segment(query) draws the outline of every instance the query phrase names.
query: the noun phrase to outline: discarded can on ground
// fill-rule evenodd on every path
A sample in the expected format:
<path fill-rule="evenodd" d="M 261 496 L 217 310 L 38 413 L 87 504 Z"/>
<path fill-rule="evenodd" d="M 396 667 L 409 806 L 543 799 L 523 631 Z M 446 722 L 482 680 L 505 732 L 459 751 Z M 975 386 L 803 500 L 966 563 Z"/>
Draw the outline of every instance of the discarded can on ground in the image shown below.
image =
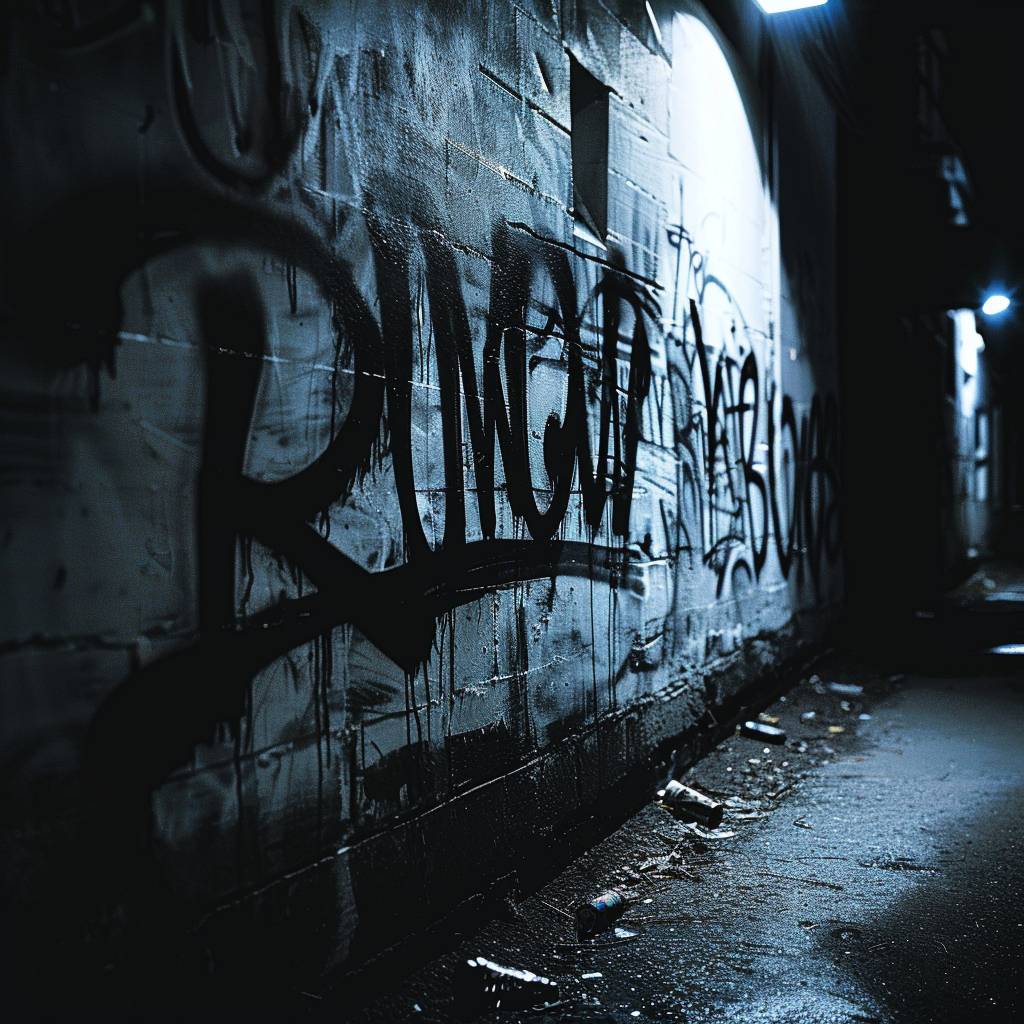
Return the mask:
<path fill-rule="evenodd" d="M 834 681 L 827 684 L 828 690 L 834 694 L 846 697 L 858 697 L 863 695 L 864 689 L 863 685 L 837 682 Z"/>
<path fill-rule="evenodd" d="M 611 890 L 579 906 L 576 912 L 577 933 L 580 938 L 588 938 L 607 930 L 627 909 L 628 901 L 620 891 Z"/>
<path fill-rule="evenodd" d="M 455 974 L 455 1003 L 460 1016 L 469 1017 L 497 1009 L 529 1009 L 557 1003 L 559 999 L 558 985 L 549 979 L 524 970 L 503 966 L 481 956 L 459 962 Z"/>
<path fill-rule="evenodd" d="M 676 813 L 689 820 L 695 821 L 711 829 L 717 828 L 721 823 L 725 811 L 722 804 L 703 794 L 672 779 L 666 788 L 658 793 L 659 799 Z"/>
<path fill-rule="evenodd" d="M 786 740 L 786 734 L 782 729 L 757 721 L 749 720 L 742 723 L 740 731 L 743 736 L 772 744 L 783 744 Z"/>

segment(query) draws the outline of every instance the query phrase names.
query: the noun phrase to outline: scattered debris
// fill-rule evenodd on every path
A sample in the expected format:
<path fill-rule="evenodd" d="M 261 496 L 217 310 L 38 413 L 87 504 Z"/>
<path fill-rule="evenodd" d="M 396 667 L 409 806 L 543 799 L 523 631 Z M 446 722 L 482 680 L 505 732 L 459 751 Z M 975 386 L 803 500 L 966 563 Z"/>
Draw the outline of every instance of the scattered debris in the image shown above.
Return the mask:
<path fill-rule="evenodd" d="M 756 805 L 749 800 L 734 796 L 724 800 L 724 806 L 730 810 L 745 811 L 750 811 L 756 809 Z"/>
<path fill-rule="evenodd" d="M 714 829 L 720 825 L 724 814 L 723 805 L 709 797 L 672 779 L 665 789 L 658 792 L 659 800 L 677 815 L 686 820 L 698 822 Z"/>
<path fill-rule="evenodd" d="M 858 720 L 863 721 L 868 721 L 872 719 L 872 715 L 868 713 L 862 713 L 858 715 Z"/>
<path fill-rule="evenodd" d="M 786 733 L 781 729 L 769 724 L 765 724 L 759 721 L 748 720 L 743 723 L 740 728 L 741 735 L 772 744 L 784 744 L 786 740 Z"/>
<path fill-rule="evenodd" d="M 796 785 L 804 777 L 803 774 L 799 774 L 779 789 L 773 792 L 768 794 L 768 799 L 772 801 L 776 801 Z"/>
<path fill-rule="evenodd" d="M 733 838 L 738 834 L 735 831 L 718 829 L 710 830 L 695 823 L 684 823 L 683 827 L 694 835 L 701 839 L 722 839 Z"/>
<path fill-rule="evenodd" d="M 559 1001 L 559 988 L 555 982 L 531 972 L 503 966 L 482 957 L 476 957 L 459 963 L 455 973 L 455 1001 L 458 1012 L 466 1018 L 497 1009 L 525 1009 L 551 1006 Z"/>
<path fill-rule="evenodd" d="M 841 734 L 845 732 L 845 727 L 837 725 L 829 725 L 828 728 L 828 733 L 832 735 L 836 735 Z"/>
<path fill-rule="evenodd" d="M 801 816 L 793 821 L 793 825 L 797 827 L 809 830 L 813 828 L 812 824 L 806 821 L 806 819 Z"/>
<path fill-rule="evenodd" d="M 603 973 L 598 971 L 593 972 L 588 972 L 581 975 L 581 980 L 586 980 L 599 979 L 603 978 Z"/>
<path fill-rule="evenodd" d="M 850 712 L 854 708 L 850 701 L 842 700 L 840 703 L 840 709 L 845 712 Z"/>
<path fill-rule="evenodd" d="M 624 912 L 628 905 L 628 899 L 618 890 L 611 890 L 578 907 L 575 917 L 578 937 L 582 939 L 592 937 L 608 929 Z"/>
<path fill-rule="evenodd" d="M 779 716 L 768 714 L 762 711 L 758 716 L 759 721 L 769 725 L 777 725 L 780 720 Z"/>
<path fill-rule="evenodd" d="M 802 713 L 801 716 L 801 720 L 806 721 L 813 721 L 816 717 L 816 713 L 813 709 Z"/>
<path fill-rule="evenodd" d="M 859 697 L 864 695 L 864 686 L 857 684 L 852 684 L 837 682 L 830 682 L 827 687 L 830 692 L 836 695 L 847 697 Z"/>

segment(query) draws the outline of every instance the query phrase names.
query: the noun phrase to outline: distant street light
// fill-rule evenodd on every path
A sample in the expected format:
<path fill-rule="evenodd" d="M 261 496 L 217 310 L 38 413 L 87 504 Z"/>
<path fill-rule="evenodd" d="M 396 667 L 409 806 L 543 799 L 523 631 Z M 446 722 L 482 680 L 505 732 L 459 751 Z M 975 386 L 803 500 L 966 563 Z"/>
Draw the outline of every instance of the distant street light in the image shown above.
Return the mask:
<path fill-rule="evenodd" d="M 829 0 L 756 0 L 757 4 L 765 13 L 770 15 L 819 6 L 824 6 Z"/>
<path fill-rule="evenodd" d="M 1010 299 L 1005 295 L 996 293 L 991 295 L 986 298 L 981 308 L 982 313 L 988 316 L 996 316 L 1006 311 L 1010 305 Z"/>

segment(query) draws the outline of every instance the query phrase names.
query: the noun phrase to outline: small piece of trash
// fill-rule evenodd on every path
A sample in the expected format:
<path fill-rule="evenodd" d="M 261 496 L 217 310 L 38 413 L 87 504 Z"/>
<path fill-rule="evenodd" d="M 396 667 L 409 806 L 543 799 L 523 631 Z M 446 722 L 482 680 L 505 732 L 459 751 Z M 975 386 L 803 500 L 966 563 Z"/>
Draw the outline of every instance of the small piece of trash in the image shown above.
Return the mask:
<path fill-rule="evenodd" d="M 857 684 L 852 684 L 832 681 L 828 685 L 828 690 L 834 694 L 846 697 L 858 697 L 863 695 L 864 691 L 864 686 Z"/>
<path fill-rule="evenodd" d="M 896 673 L 898 674 L 893 674 L 888 677 L 888 683 L 896 683 L 901 681 L 906 678 L 905 673 Z"/>
<path fill-rule="evenodd" d="M 801 713 L 801 720 L 806 721 L 810 721 L 814 720 L 816 716 L 816 712 L 812 710 Z"/>
<path fill-rule="evenodd" d="M 762 711 L 758 716 L 759 721 L 769 725 L 777 725 L 780 720 L 779 716 L 768 714 Z"/>
<path fill-rule="evenodd" d="M 710 830 L 694 823 L 682 823 L 685 829 L 701 839 L 724 839 L 736 837 L 737 833 L 731 830 Z"/>
<path fill-rule="evenodd" d="M 799 926 L 803 929 L 807 931 L 813 930 L 821 926 L 819 925 L 821 924 L 808 921 L 800 921 Z"/>
<path fill-rule="evenodd" d="M 845 732 L 845 726 L 831 725 L 828 728 L 828 733 L 832 735 L 836 735 L 841 734 Z"/>
<path fill-rule="evenodd" d="M 609 928 L 624 912 L 628 906 L 628 900 L 619 890 L 610 890 L 578 907 L 575 914 L 576 925 L 579 938 L 590 938 Z"/>
<path fill-rule="evenodd" d="M 914 613 L 914 618 L 922 620 L 934 620 L 936 617 L 935 612 L 927 610 L 916 610 Z"/>
<path fill-rule="evenodd" d="M 674 813 L 688 820 L 702 823 L 713 829 L 720 825 L 724 813 L 722 804 L 692 788 L 684 785 L 676 780 L 671 780 L 664 790 L 658 791 L 658 796 L 662 803 Z"/>
<path fill-rule="evenodd" d="M 755 809 L 755 805 L 751 801 L 738 797 L 730 797 L 724 801 L 724 805 L 731 810 L 749 811 Z"/>
<path fill-rule="evenodd" d="M 867 713 L 862 713 L 858 715 L 858 720 L 863 721 L 868 721 L 872 718 L 871 714 Z"/>
<path fill-rule="evenodd" d="M 740 730 L 741 735 L 750 738 L 757 739 L 763 742 L 773 744 L 785 744 L 786 736 L 785 732 L 775 726 L 758 721 L 749 720 L 742 723 Z"/>
<path fill-rule="evenodd" d="M 581 980 L 587 980 L 598 979 L 603 978 L 603 972 L 589 972 L 581 975 Z"/>
<path fill-rule="evenodd" d="M 845 712 L 851 712 L 853 707 L 850 702 L 846 700 L 842 700 L 840 703 L 840 709 Z"/>
<path fill-rule="evenodd" d="M 802 817 L 794 820 L 793 825 L 797 827 L 809 830 L 813 828 L 812 824 L 808 822 Z"/>
<path fill-rule="evenodd" d="M 559 989 L 557 983 L 528 971 L 502 966 L 481 956 L 459 962 L 454 979 L 456 1004 L 464 1014 L 478 1014 L 495 1009 L 524 1009 L 547 1006 L 559 1002 Z"/>

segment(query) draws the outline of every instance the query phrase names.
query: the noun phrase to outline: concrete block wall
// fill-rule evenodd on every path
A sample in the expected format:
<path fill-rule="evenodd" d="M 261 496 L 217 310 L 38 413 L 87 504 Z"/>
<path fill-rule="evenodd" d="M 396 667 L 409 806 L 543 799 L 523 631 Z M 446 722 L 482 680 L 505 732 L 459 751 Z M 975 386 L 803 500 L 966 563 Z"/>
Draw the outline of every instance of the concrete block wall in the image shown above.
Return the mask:
<path fill-rule="evenodd" d="M 45 903 L 67 940 L 92 942 L 116 968 L 115 934 L 189 933 L 188 965 L 215 972 L 262 949 L 302 944 L 301 971 L 314 976 L 370 954 L 512 870 L 517 852 L 545 842 L 727 695 L 823 634 L 842 595 L 837 468 L 834 113 L 792 41 L 770 38 L 753 4 L 728 4 L 727 32 L 702 6 L 555 0 L 348 4 L 238 2 L 21 6 L 9 16 L 3 89 L 4 251 L 3 515 L 2 753 L 18 843 L 7 852 L 9 897 L 26 921 Z M 52 890 L 64 842 L 86 835 L 100 875 Z M 55 932 L 27 943 L 34 964 Z"/>

